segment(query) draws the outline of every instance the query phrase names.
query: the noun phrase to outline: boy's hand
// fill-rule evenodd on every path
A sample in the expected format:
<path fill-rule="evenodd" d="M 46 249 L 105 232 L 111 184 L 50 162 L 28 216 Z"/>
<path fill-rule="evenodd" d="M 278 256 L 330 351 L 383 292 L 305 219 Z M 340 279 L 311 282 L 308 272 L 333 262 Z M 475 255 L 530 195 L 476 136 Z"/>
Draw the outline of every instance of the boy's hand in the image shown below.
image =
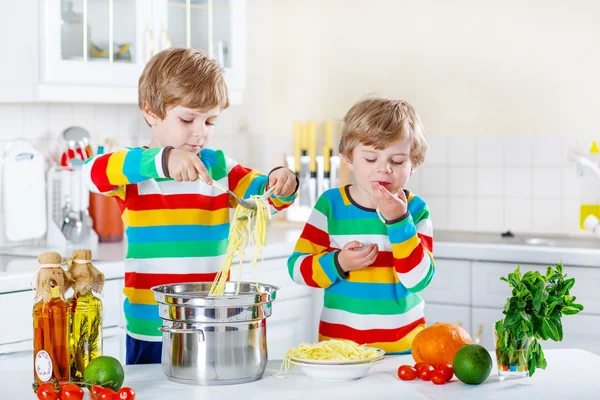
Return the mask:
<path fill-rule="evenodd" d="M 279 168 L 269 174 L 269 188 L 274 188 L 273 195 L 280 197 L 286 197 L 290 196 L 295 192 L 296 186 L 296 175 L 292 171 L 287 168 Z"/>
<path fill-rule="evenodd" d="M 372 185 L 373 193 L 378 205 L 379 210 L 383 217 L 388 221 L 390 221 L 398 219 L 405 215 L 407 211 L 407 202 L 406 195 L 401 187 L 398 191 L 398 197 L 393 195 L 380 184 L 375 181 Z"/>
<path fill-rule="evenodd" d="M 338 255 L 338 261 L 342 270 L 345 272 L 363 269 L 373 264 L 378 254 L 378 244 L 371 244 L 359 250 L 354 250 L 355 248 L 359 248 L 363 245 L 355 240 L 345 245 Z"/>
<path fill-rule="evenodd" d="M 167 157 L 167 170 L 170 177 L 176 181 L 182 182 L 196 181 L 200 176 L 208 185 L 212 184 L 212 180 L 208 172 L 203 163 L 199 159 L 198 154 L 178 149 L 171 149 Z"/>

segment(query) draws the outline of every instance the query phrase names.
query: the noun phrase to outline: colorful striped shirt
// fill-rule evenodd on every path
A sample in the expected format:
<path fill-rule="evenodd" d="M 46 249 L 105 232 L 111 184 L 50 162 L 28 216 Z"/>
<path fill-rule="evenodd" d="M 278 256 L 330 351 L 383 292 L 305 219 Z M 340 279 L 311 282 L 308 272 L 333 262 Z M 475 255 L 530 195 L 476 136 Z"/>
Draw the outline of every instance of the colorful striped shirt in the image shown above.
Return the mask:
<path fill-rule="evenodd" d="M 222 261 L 227 248 L 230 223 L 230 209 L 238 204 L 228 194 L 199 180 L 191 182 L 177 182 L 167 177 L 164 153 L 166 148 L 134 148 L 92 157 L 85 162 L 83 174 L 91 191 L 115 197 L 120 207 L 128 243 L 125 265 L 124 309 L 127 323 L 126 329 L 128 336 L 134 339 L 149 342 L 160 342 L 162 333 L 157 330 L 162 324 L 152 292 L 150 288 L 156 285 L 195 281 L 213 281 Z M 219 151 L 204 149 L 199 156 L 213 180 L 222 184 L 242 198 L 264 193 L 268 188 L 268 176 L 242 166 Z M 294 201 L 296 194 L 286 198 L 271 196 L 268 200 L 273 212 L 284 209 Z"/>
<path fill-rule="evenodd" d="M 424 300 L 417 294 L 428 285 L 434 274 L 434 263 L 432 253 L 432 228 L 428 207 L 422 198 L 407 192 L 408 213 L 400 219 L 386 224 L 379 219 L 376 210 L 363 207 L 352 201 L 348 187 L 329 189 L 319 198 L 288 261 L 289 274 L 295 282 L 317 288 L 324 288 L 324 306 L 321 313 L 319 329 L 319 340 L 346 339 L 361 344 L 368 344 L 382 349 L 389 353 L 402 353 L 410 351 L 414 336 L 425 327 Z M 371 266 L 344 274 L 337 261 L 340 250 L 350 241 L 359 241 L 366 246 L 373 243 L 378 244 L 379 251 L 375 261 Z"/>

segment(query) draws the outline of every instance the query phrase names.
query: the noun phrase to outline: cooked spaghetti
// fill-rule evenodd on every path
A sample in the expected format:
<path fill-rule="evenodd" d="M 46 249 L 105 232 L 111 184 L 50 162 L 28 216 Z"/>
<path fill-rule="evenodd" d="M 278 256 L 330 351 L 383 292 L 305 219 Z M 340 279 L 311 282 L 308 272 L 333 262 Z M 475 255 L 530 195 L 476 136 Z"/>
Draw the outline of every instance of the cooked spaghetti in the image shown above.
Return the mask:
<path fill-rule="evenodd" d="M 252 259 L 252 265 L 254 269 L 258 261 L 261 257 L 262 247 L 266 245 L 266 230 L 268 222 L 271 218 L 269 206 L 265 197 L 261 195 L 249 197 L 256 202 L 256 209 L 248 209 L 238 204 L 235 210 L 230 228 L 229 237 L 229 242 L 223 263 L 217 274 L 209 292 L 209 296 L 219 296 L 223 295 L 228 276 L 236 255 L 239 257 L 240 268 L 238 272 L 237 287 L 236 294 L 238 294 L 240 285 L 242 267 L 245 250 L 250 245 L 254 246 L 254 253 Z"/>
<path fill-rule="evenodd" d="M 378 355 L 377 349 L 365 347 L 364 345 L 359 345 L 353 341 L 332 339 L 312 344 L 303 343 L 296 347 L 291 348 L 287 351 L 283 361 L 283 367 L 286 372 L 291 368 L 291 359 L 300 360 L 322 360 L 337 361 L 362 360 L 371 358 Z"/>

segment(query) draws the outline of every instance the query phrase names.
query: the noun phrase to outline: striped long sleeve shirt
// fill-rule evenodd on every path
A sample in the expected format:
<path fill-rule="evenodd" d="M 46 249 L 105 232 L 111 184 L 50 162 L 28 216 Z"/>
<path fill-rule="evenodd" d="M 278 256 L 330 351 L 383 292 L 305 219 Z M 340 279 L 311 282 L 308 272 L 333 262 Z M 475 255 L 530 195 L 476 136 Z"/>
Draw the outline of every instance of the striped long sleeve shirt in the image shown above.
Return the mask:
<path fill-rule="evenodd" d="M 381 348 L 389 353 L 402 353 L 410 351 L 414 336 L 425 327 L 424 302 L 418 293 L 428 285 L 434 274 L 434 262 L 432 254 L 432 227 L 427 206 L 423 199 L 411 193 L 407 193 L 408 213 L 401 219 L 388 224 L 383 223 L 375 210 L 365 208 L 355 203 L 350 196 L 349 187 L 330 189 L 319 198 L 288 261 L 289 274 L 296 283 L 324 289 L 324 306 L 321 313 L 319 329 L 319 340 L 344 339 Z M 377 243 L 380 251 L 375 261 L 371 266 L 344 274 L 339 265 L 337 258 L 340 250 L 348 243 L 355 240 L 367 245 Z"/>
<path fill-rule="evenodd" d="M 229 195 L 199 180 L 192 182 L 177 182 L 167 177 L 164 153 L 166 148 L 134 148 L 92 157 L 85 162 L 83 174 L 91 191 L 115 197 L 120 207 L 128 243 L 125 265 L 125 301 L 124 306 L 127 334 L 134 339 L 149 342 L 161 342 L 161 333 L 157 328 L 162 325 L 150 287 L 157 285 L 195 281 L 212 281 L 221 265 L 227 248 L 230 223 L 230 208 L 237 205 Z M 222 151 L 203 149 L 199 156 L 213 180 L 222 184 L 242 198 L 264 193 L 268 188 L 268 176 L 247 168 L 224 155 Z M 284 209 L 294 201 L 296 194 L 286 198 L 271 196 L 268 200 L 273 212 Z"/>

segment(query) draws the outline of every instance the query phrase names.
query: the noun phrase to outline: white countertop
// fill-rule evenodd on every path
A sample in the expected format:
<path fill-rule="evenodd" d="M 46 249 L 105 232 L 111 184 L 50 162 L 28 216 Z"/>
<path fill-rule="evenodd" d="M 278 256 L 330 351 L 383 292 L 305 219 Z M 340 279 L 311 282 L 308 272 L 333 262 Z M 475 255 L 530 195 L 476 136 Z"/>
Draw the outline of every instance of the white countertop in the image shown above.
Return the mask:
<path fill-rule="evenodd" d="M 389 356 L 381 363 L 373 367 L 366 377 L 354 381 L 336 382 L 326 382 L 314 380 L 299 372 L 294 372 L 283 378 L 274 376 L 280 371 L 281 360 L 269 361 L 263 379 L 251 383 L 228 386 L 213 386 L 209 387 L 177 384 L 167 380 L 159 364 L 130 366 L 125 367 L 125 385 L 133 388 L 136 392 L 136 398 L 143 400 L 163 399 L 217 399 L 221 400 L 236 399 L 309 399 L 313 400 L 354 399 L 463 399 L 562 399 L 597 399 L 600 391 L 600 381 L 595 379 L 600 368 L 600 357 L 582 350 L 569 349 L 565 350 L 546 350 L 547 370 L 537 370 L 533 377 L 499 381 L 495 366 L 489 378 L 480 385 L 466 385 L 454 378 L 451 382 L 439 386 L 423 380 L 400 381 L 395 374 L 401 364 L 414 364 L 412 356 Z M 3 383 L 0 387 L 1 398 L 24 400 L 36 398 L 31 388 L 33 370 L 31 364 L 33 355 L 29 352 L 25 354 L 0 356 L 0 369 Z"/>
<path fill-rule="evenodd" d="M 562 237 L 538 235 L 526 235 L 503 239 L 500 234 L 441 231 L 434 231 L 434 257 L 441 259 L 462 259 L 476 261 L 506 262 L 511 263 L 552 265 L 562 261 L 565 266 L 600 267 L 600 239 L 588 237 Z M 0 248 L 0 293 L 6 293 L 30 290 L 32 278 L 38 268 L 38 264 L 34 256 L 19 256 L 3 254 Z M 263 259 L 287 258 L 292 252 L 303 225 L 298 223 L 278 222 L 269 228 L 267 245 L 263 251 Z M 123 278 L 123 260 L 125 253 L 125 243 L 99 244 L 98 250 L 93 256 L 95 265 L 104 273 L 107 280 Z"/>

